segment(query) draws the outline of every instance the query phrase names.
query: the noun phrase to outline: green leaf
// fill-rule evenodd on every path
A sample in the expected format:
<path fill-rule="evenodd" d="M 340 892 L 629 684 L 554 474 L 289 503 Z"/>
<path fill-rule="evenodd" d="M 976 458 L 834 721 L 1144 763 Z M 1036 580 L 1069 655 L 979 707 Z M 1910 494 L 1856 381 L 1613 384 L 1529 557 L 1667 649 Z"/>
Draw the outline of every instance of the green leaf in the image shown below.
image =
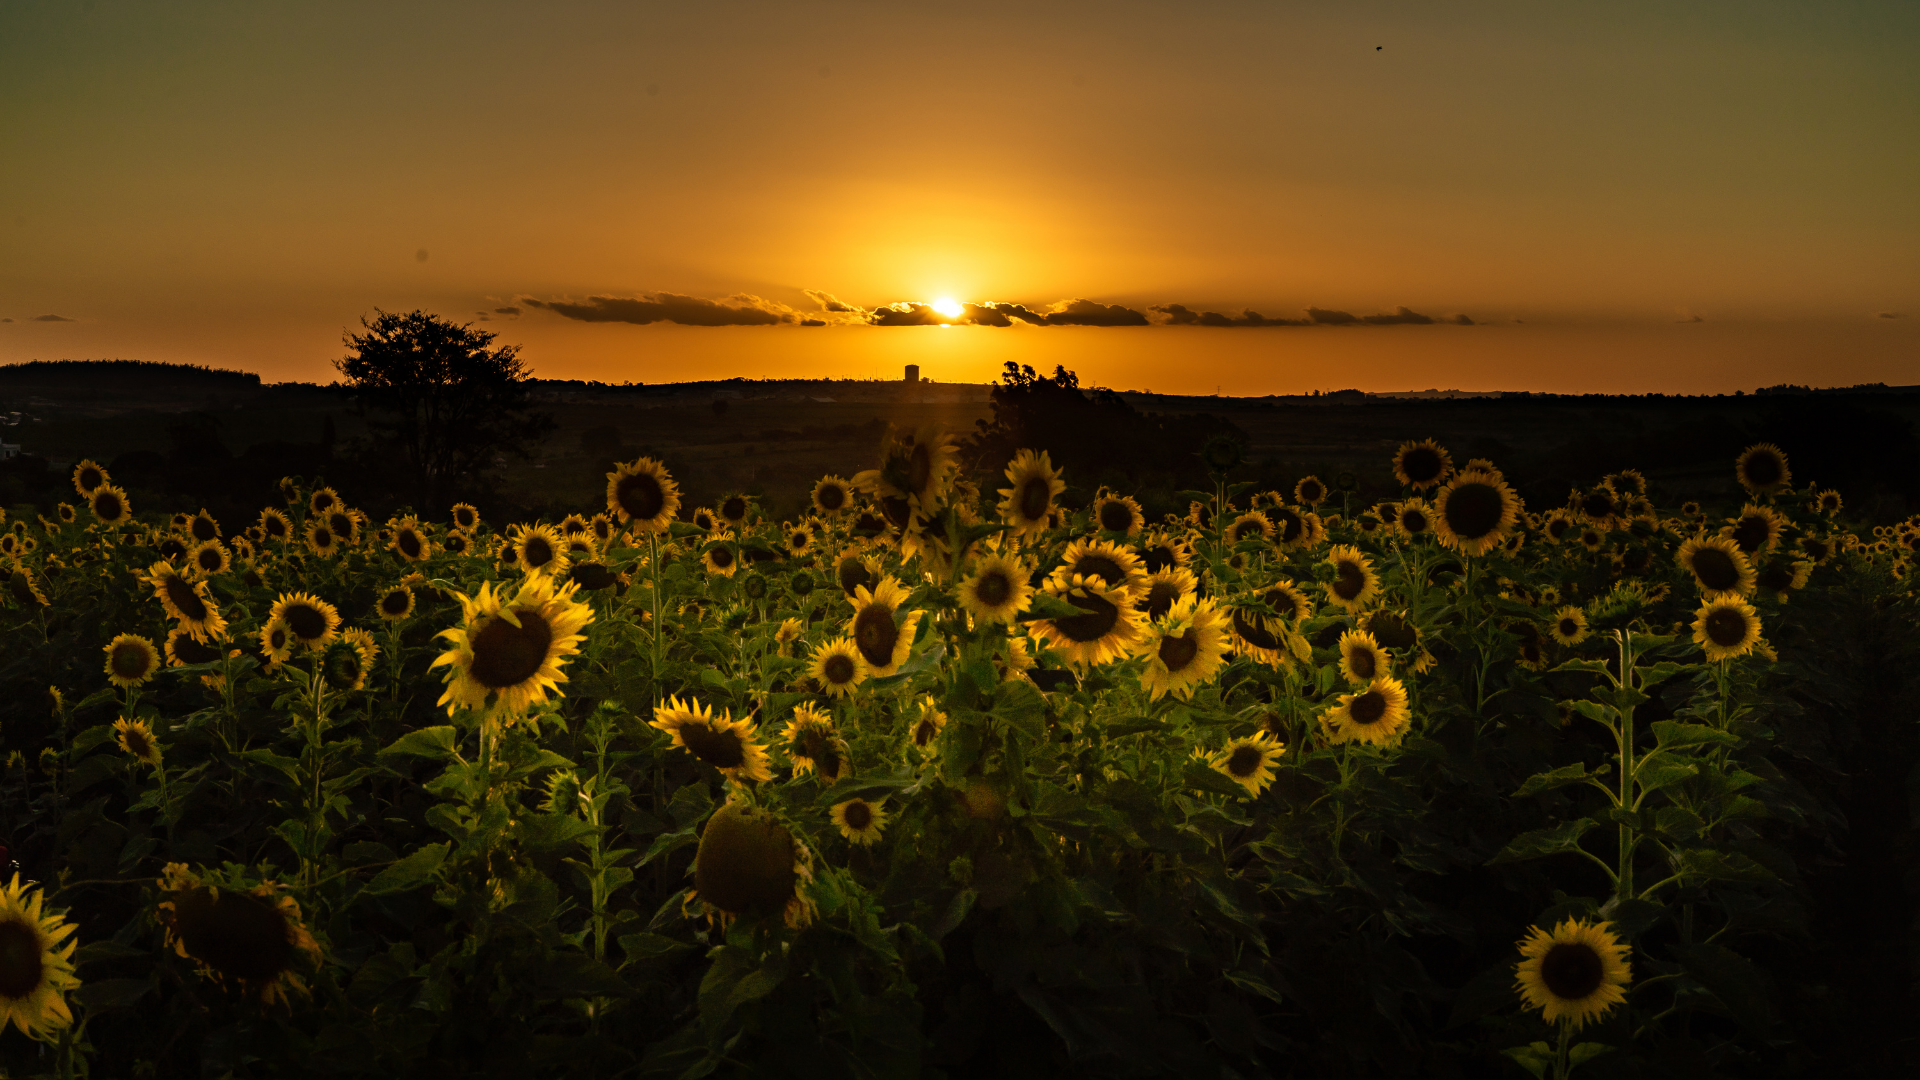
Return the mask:
<path fill-rule="evenodd" d="M 694 827 L 683 829 L 656 837 L 652 843 L 636 864 L 636 867 L 646 865 L 655 859 L 697 841 L 698 835 Z"/>
<path fill-rule="evenodd" d="M 1077 606 L 1046 593 L 1037 591 L 1031 594 L 1029 609 L 1017 617 L 1021 620 L 1072 618 L 1086 613 Z"/>
<path fill-rule="evenodd" d="M 733 946 L 723 946 L 714 950 L 714 962 L 703 979 L 697 996 L 700 1022 L 710 1039 L 718 1035 L 739 1006 L 766 996 L 774 990 L 785 977 L 787 962 L 783 954 L 774 952 L 756 966 L 747 950 Z"/>
<path fill-rule="evenodd" d="M 1606 663 L 1600 661 L 1581 659 L 1571 659 L 1563 662 L 1551 670 L 1556 671 L 1581 671 L 1610 676 L 1611 672 Z"/>
<path fill-rule="evenodd" d="M 451 759 L 457 757 L 458 734 L 455 728 L 447 724 L 423 728 L 406 734 L 379 752 L 381 754 L 401 754 L 442 759 Z"/>
<path fill-rule="evenodd" d="M 1590 773 L 1587 765 L 1583 763 L 1574 763 L 1532 776 L 1514 793 L 1516 797 L 1531 796 L 1584 780 Z"/>
<path fill-rule="evenodd" d="M 1514 1061 L 1536 1078 L 1544 1078 L 1547 1070 L 1554 1066 L 1555 1053 L 1548 1043 L 1542 1041 L 1532 1043 L 1525 1047 L 1507 1048 L 1501 1052 Z"/>
<path fill-rule="evenodd" d="M 151 988 L 151 982 L 147 979 L 120 978 L 95 981 L 89 981 L 74 991 L 75 998 L 92 1014 L 130 1007 Z"/>
<path fill-rule="evenodd" d="M 1696 763 L 1678 760 L 1664 751 L 1657 751 L 1638 762 L 1634 770 L 1634 780 L 1643 792 L 1651 792 L 1688 780 L 1698 774 L 1700 766 Z"/>
<path fill-rule="evenodd" d="M 1594 1042 L 1585 1042 L 1576 1044 L 1570 1048 L 1568 1056 L 1570 1066 L 1576 1067 L 1601 1055 L 1612 1051 L 1616 1048 L 1610 1045 Z"/>
<path fill-rule="evenodd" d="M 1777 876 L 1749 856 L 1735 852 L 1725 852 L 1708 848 L 1695 848 L 1681 851 L 1675 861 L 1675 870 L 1686 878 L 1701 881 L 1717 880 L 1752 883 L 1778 882 Z"/>
<path fill-rule="evenodd" d="M 384 869 L 367 884 L 364 892 L 370 895 L 382 895 L 410 890 L 426 883 L 446 858 L 449 848 L 444 842 L 425 846 Z"/>
<path fill-rule="evenodd" d="M 1223 977 L 1234 986 L 1268 999 L 1277 1004 L 1284 1004 L 1280 993 L 1258 977 L 1248 972 L 1236 970 L 1227 970 L 1223 972 Z"/>
<path fill-rule="evenodd" d="M 634 963 L 652 961 L 694 948 L 692 944 L 678 941 L 661 935 L 648 932 L 641 932 L 619 936 L 618 941 L 629 962 Z"/>
<path fill-rule="evenodd" d="M 303 782 L 299 759 L 276 754 L 266 749 L 245 750 L 237 756 L 244 760 L 266 765 L 280 772 L 296 784 Z"/>
<path fill-rule="evenodd" d="M 1755 1035 L 1764 1036 L 1772 1020 L 1772 1011 L 1766 990 L 1767 981 L 1764 974 L 1749 960 L 1724 947 L 1701 943 L 1676 949 L 1676 956 L 1689 974 L 1716 997 L 1731 1017 Z"/>
<path fill-rule="evenodd" d="M 1738 746 L 1741 740 L 1735 735 L 1709 726 L 1672 721 L 1658 721 L 1651 726 L 1661 748 L 1676 748 L 1695 745 L 1715 745 Z"/>
<path fill-rule="evenodd" d="M 595 827 L 580 819 L 566 814 L 527 814 L 518 819 L 516 830 L 517 837 L 523 845 L 532 850 L 554 849 L 573 842 L 593 832 Z"/>
<path fill-rule="evenodd" d="M 1490 861 L 1488 865 L 1531 859 L 1564 852 L 1577 848 L 1579 839 L 1597 824 L 1592 818 L 1581 818 L 1548 828 L 1529 831 L 1518 836 Z"/>

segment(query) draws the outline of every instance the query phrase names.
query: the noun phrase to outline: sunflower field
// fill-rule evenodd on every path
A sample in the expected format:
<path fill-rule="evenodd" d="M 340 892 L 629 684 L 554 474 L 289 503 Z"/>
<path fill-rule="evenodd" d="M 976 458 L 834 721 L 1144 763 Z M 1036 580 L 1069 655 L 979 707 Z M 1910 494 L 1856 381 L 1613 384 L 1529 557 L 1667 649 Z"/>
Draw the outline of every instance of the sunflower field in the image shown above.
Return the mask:
<path fill-rule="evenodd" d="M 1348 1076 L 1789 1075 L 1832 1063 L 1857 1011 L 1836 985 L 1832 876 L 1853 852 L 1849 761 L 1912 762 L 1915 601 L 1908 572 L 1920 525 L 1853 521 L 1836 492 L 1796 483 L 1784 452 L 1763 443 L 1737 456 L 1721 505 L 1665 505 L 1638 471 L 1598 477 L 1555 507 L 1525 507 L 1494 462 L 1459 462 L 1431 440 L 1400 447 L 1384 502 L 1342 474 L 1271 492 L 1235 480 L 1242 448 L 1222 437 L 1199 451 L 1213 489 L 1182 493 L 1190 512 L 1151 522 L 1127 493 L 1073 489 L 1044 453 L 969 472 L 945 432 L 891 431 L 868 472 L 819 480 L 803 520 L 772 521 L 744 494 L 692 508 L 662 463 L 643 457 L 608 474 L 605 501 L 555 522 L 488 523 L 471 506 L 374 522 L 321 480 L 286 479 L 255 522 L 231 531 L 205 512 L 137 507 L 100 465 L 79 463 L 71 503 L 12 509 L 4 523 L 0 943 L 0 1061 L 8 1076 Z M 1912 1050 L 1853 1047 L 1851 1062 L 1911 1062 Z"/>

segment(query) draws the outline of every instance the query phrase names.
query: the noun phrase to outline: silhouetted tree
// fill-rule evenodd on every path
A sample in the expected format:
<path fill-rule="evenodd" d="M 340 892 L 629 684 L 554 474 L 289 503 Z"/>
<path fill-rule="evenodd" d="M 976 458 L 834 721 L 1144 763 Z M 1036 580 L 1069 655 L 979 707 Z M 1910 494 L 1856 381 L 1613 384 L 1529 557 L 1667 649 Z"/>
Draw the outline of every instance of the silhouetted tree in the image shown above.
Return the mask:
<path fill-rule="evenodd" d="M 555 427 L 551 416 L 531 411 L 527 394 L 529 372 L 516 345 L 490 347 L 495 335 L 418 310 L 401 315 L 377 309 L 373 320 L 361 319 L 365 333 L 344 335 L 352 352 L 334 365 L 359 394 L 378 448 L 395 453 L 408 478 L 417 509 L 436 508 L 484 486 L 497 454 L 526 454 L 532 443 Z"/>

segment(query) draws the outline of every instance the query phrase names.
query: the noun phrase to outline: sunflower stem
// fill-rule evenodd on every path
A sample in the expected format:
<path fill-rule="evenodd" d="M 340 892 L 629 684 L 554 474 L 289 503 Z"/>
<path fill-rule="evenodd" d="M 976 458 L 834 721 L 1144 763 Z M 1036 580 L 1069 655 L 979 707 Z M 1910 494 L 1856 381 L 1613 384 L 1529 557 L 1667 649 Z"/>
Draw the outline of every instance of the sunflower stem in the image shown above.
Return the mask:
<path fill-rule="evenodd" d="M 655 689 L 655 697 L 659 697 L 660 679 L 660 637 L 664 623 L 661 606 L 658 536 L 657 532 L 649 532 L 649 574 L 653 597 L 651 613 L 652 623 L 650 638 L 651 652 L 651 675 Z"/>
<path fill-rule="evenodd" d="M 1634 780 L 1634 745 L 1633 706 L 1620 704 L 1615 708 L 1619 717 L 1620 775 L 1620 806 L 1630 808 L 1636 805 L 1632 795 Z M 1616 897 L 1623 900 L 1634 897 L 1632 860 L 1635 847 L 1634 827 L 1623 822 L 1619 826 L 1619 846 Z M 1620 649 L 1620 673 L 1615 683 L 1622 689 L 1631 687 L 1632 674 L 1630 648 L 1631 631 L 1617 629 L 1615 633 Z"/>
<path fill-rule="evenodd" d="M 1566 1080 L 1570 1075 L 1572 1067 L 1569 1055 L 1569 1046 L 1573 1028 L 1570 1022 L 1564 1020 L 1558 1025 L 1559 1031 L 1555 1054 L 1554 1075 L 1556 1080 Z"/>

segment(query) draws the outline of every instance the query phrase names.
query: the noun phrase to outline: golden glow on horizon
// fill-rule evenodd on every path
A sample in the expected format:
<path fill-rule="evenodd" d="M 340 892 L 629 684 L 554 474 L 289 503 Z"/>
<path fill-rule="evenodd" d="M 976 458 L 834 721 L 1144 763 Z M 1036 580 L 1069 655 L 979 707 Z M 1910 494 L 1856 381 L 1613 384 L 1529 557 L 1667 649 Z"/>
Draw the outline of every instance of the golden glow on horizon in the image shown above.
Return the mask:
<path fill-rule="evenodd" d="M 958 302 L 950 298 L 941 298 L 931 302 L 930 307 L 936 312 L 947 319 L 958 319 L 964 312 L 964 307 Z"/>

